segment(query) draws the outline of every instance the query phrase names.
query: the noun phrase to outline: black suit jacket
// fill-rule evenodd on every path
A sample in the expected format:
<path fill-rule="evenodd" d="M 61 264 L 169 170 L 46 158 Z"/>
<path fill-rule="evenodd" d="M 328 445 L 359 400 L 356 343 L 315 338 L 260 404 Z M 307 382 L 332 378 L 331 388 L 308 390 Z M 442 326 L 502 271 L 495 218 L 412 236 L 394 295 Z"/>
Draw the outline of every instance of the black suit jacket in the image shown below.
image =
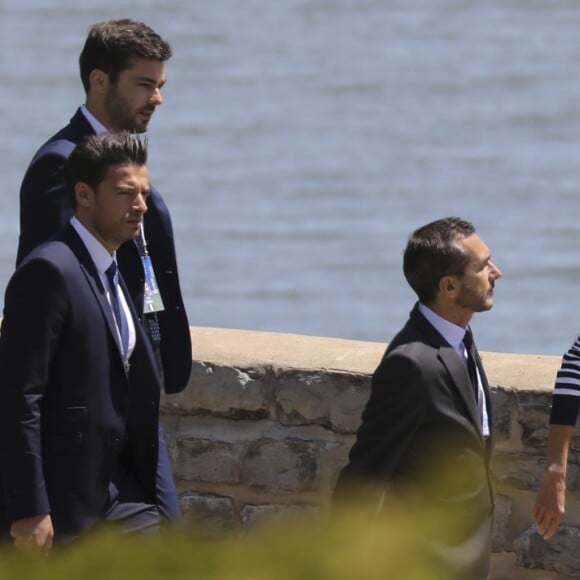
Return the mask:
<path fill-rule="evenodd" d="M 481 422 L 467 368 L 457 353 L 422 315 L 416 305 L 407 323 L 390 344 L 372 379 L 371 395 L 362 416 L 362 422 L 349 456 L 349 462 L 340 475 L 335 493 L 337 499 L 345 497 L 362 483 L 375 483 L 418 499 L 440 516 L 450 519 L 442 521 L 442 529 L 460 519 L 467 522 L 456 536 L 448 542 L 464 558 L 469 548 L 472 552 L 471 560 L 457 563 L 457 577 L 474 579 L 486 577 L 489 564 L 489 533 L 493 502 L 489 474 L 490 442 L 482 436 Z M 477 362 L 486 397 L 488 414 L 491 422 L 490 393 L 485 373 L 478 354 Z M 450 568 L 454 566 L 454 555 L 450 549 L 447 554 Z"/>
<path fill-rule="evenodd" d="M 35 247 L 52 237 L 68 223 L 73 214 L 73 208 L 65 188 L 64 177 L 64 163 L 74 148 L 85 136 L 95 134 L 93 129 L 79 108 L 68 125 L 53 136 L 38 150 L 31 162 L 24 177 L 20 192 L 20 235 L 17 256 L 17 265 Z M 158 316 L 162 339 L 161 351 L 166 393 L 176 393 L 184 389 L 189 379 L 192 363 L 191 339 L 189 325 L 180 289 L 171 219 L 167 206 L 158 190 L 153 187 L 147 203 L 148 210 L 144 218 L 144 229 L 153 266 L 165 309 Z M 118 263 L 138 313 L 142 318 L 144 274 L 139 254 L 134 242 L 127 242 L 117 252 Z"/>
<path fill-rule="evenodd" d="M 129 299 L 136 330 L 136 344 L 130 361 L 131 369 L 128 377 L 125 371 L 111 309 L 98 273 L 88 251 L 70 224 L 56 240 L 42 245 L 29 254 L 12 277 L 7 287 L 0 339 L 0 459 L 5 516 L 8 522 L 45 513 L 51 513 L 56 534 L 77 535 L 93 525 L 102 516 L 108 497 L 107 490 L 119 461 L 124 461 L 135 474 L 151 503 L 156 504 L 156 474 L 158 458 L 158 417 L 160 390 L 153 352 Z"/>

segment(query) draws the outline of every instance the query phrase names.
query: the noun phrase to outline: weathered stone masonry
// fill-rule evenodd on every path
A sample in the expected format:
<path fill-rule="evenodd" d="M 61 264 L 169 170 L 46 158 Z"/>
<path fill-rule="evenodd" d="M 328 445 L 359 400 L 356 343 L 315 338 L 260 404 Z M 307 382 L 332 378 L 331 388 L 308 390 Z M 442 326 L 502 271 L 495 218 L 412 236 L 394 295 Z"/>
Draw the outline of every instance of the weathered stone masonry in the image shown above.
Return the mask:
<path fill-rule="evenodd" d="M 280 334 L 193 327 L 194 367 L 188 388 L 182 394 L 164 397 L 161 413 L 185 517 L 206 534 L 219 534 L 247 527 L 265 520 L 295 514 L 316 514 L 326 508 L 339 471 L 345 463 L 369 393 L 371 376 L 385 350 L 385 344 Z M 531 579 L 580 577 L 580 494 L 578 490 L 580 458 L 580 436 L 575 437 L 570 456 L 566 523 L 555 538 L 545 543 L 534 531 L 530 514 L 544 463 L 551 392 L 560 357 L 481 353 L 492 388 L 496 442 L 493 469 L 497 503 L 494 537 L 494 579 Z"/>

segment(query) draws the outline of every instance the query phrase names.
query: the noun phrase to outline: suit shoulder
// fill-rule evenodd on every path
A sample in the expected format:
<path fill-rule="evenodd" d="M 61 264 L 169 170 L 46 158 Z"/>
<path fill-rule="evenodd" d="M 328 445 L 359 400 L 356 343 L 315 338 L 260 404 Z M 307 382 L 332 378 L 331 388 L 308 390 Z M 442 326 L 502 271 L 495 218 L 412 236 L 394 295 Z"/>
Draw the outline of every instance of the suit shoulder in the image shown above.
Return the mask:
<path fill-rule="evenodd" d="M 374 377 L 393 374 L 409 377 L 422 375 L 422 369 L 426 361 L 430 359 L 431 353 L 427 350 L 419 343 L 405 343 L 391 348 L 390 345 L 374 373 Z"/>
<path fill-rule="evenodd" d="M 406 324 L 395 336 L 389 344 L 384 357 L 395 354 L 412 358 L 422 358 L 431 354 L 435 355 L 438 350 L 437 346 L 433 345 L 429 340 L 410 319 Z"/>
<path fill-rule="evenodd" d="M 28 171 L 43 160 L 50 159 L 61 159 L 63 163 L 68 157 L 74 148 L 84 136 L 91 133 L 92 129 L 80 111 L 78 111 L 68 124 L 53 135 L 37 150 L 29 165 Z"/>
<path fill-rule="evenodd" d="M 433 368 L 438 365 L 437 361 L 439 353 L 438 346 L 431 344 L 421 333 L 416 330 L 412 324 L 407 324 L 393 339 L 389 344 L 387 349 L 375 373 L 379 374 L 396 369 L 399 373 L 411 375 L 423 375 L 427 368 Z"/>
<path fill-rule="evenodd" d="M 64 137 L 53 138 L 42 145 L 35 154 L 27 168 L 21 187 L 21 197 L 32 196 L 35 200 L 38 196 L 39 192 L 56 186 L 64 188 L 64 178 L 63 174 L 65 161 L 70 155 L 76 144 Z"/>
<path fill-rule="evenodd" d="M 32 167 L 44 159 L 50 157 L 54 157 L 62 159 L 62 161 L 66 160 L 76 145 L 78 141 L 70 139 L 65 133 L 60 132 L 42 145 L 37 151 L 32 159 L 29 167 Z"/>
<path fill-rule="evenodd" d="M 438 348 L 423 341 L 419 340 L 414 340 L 397 344 L 389 345 L 384 358 L 391 357 L 398 357 L 407 358 L 415 360 L 422 360 L 426 357 L 433 357 L 437 356 Z"/>
<path fill-rule="evenodd" d="M 18 268 L 19 270 L 30 264 L 38 265 L 44 263 L 53 267 L 60 271 L 64 274 L 72 268 L 78 269 L 78 259 L 71 248 L 65 242 L 58 240 L 53 240 L 44 243 L 37 247 L 26 257 Z"/>

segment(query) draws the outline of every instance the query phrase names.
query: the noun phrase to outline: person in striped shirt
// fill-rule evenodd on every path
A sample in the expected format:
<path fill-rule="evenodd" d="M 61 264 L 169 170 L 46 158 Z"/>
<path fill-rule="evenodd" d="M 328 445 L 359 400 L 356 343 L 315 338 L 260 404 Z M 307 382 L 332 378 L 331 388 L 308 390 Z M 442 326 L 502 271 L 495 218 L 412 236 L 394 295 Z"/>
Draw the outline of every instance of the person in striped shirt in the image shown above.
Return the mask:
<path fill-rule="evenodd" d="M 580 337 L 578 337 L 569 350 L 564 354 L 560 368 L 557 374 L 552 400 L 552 407 L 550 417 L 547 458 L 541 485 L 533 509 L 533 516 L 540 534 L 546 539 L 551 538 L 556 532 L 565 513 L 566 478 L 568 454 L 578 415 L 580 404 Z"/>

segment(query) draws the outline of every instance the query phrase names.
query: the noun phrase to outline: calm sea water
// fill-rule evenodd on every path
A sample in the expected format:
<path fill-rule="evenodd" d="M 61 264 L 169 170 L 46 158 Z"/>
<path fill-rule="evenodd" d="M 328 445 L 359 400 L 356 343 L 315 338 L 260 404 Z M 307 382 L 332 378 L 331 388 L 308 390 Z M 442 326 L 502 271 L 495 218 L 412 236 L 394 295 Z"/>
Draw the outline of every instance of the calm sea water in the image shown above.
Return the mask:
<path fill-rule="evenodd" d="M 256 0 L 112 1 L 0 0 L 0 163 L 3 194 L 0 198 L 0 285 L 3 289 L 12 271 L 18 230 L 18 188 L 27 164 L 41 142 L 66 123 L 84 97 L 77 71 L 77 57 L 90 25 L 100 20 L 129 16 L 152 25 L 173 44 L 164 104 L 154 116 L 149 136 L 152 180 L 164 193 L 174 218 L 182 283 L 191 324 L 278 331 L 386 342 L 405 320 L 414 300 L 401 274 L 402 251 L 411 230 L 442 215 L 460 215 L 474 222 L 505 275 L 496 285 L 496 307 L 473 318 L 479 345 L 482 350 L 561 354 L 580 330 L 580 45 L 580 5 L 574 0 L 492 0 L 480 3 L 467 0 Z"/>

